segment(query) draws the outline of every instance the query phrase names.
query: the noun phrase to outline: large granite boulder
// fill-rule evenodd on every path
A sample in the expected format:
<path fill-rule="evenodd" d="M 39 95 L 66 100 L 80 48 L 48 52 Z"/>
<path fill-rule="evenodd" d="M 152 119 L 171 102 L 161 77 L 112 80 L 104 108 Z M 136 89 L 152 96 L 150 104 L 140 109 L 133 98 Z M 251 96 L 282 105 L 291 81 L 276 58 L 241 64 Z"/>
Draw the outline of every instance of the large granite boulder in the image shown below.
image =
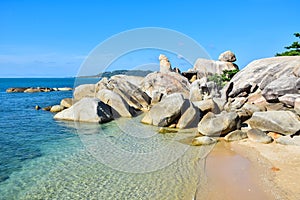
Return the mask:
<path fill-rule="evenodd" d="M 286 94 L 298 94 L 298 90 L 297 83 L 296 85 L 298 78 L 300 81 L 300 78 L 293 76 L 282 76 L 274 80 L 267 85 L 266 85 L 262 91 L 262 94 L 267 101 L 278 101 L 278 97 L 280 97 Z M 299 88 L 300 90 L 300 86 L 299 84 Z"/>
<path fill-rule="evenodd" d="M 83 84 L 78 86 L 74 89 L 73 96 L 76 101 L 83 99 L 81 98 L 90 97 L 95 97 L 96 91 L 96 85 L 94 84 Z"/>
<path fill-rule="evenodd" d="M 69 108 L 62 111 L 58 113 L 54 116 L 54 119 L 85 122 L 91 122 L 104 123 L 112 120 L 113 119 L 112 110 L 110 106 L 102 102 L 98 99 L 96 98 L 92 98 L 86 97 L 84 98 L 83 98 L 79 101 Z"/>
<path fill-rule="evenodd" d="M 143 123 L 150 124 L 157 126 L 161 126 L 163 127 L 168 126 L 173 123 L 176 119 L 180 117 L 183 112 L 182 110 L 183 106 L 187 107 L 186 102 L 184 99 L 183 95 L 178 93 L 177 93 L 166 96 L 162 101 L 161 101 L 153 106 L 150 110 L 144 117 L 141 122 Z"/>
<path fill-rule="evenodd" d="M 236 61 L 236 57 L 234 53 L 229 50 L 227 51 L 226 51 L 220 54 L 218 58 L 219 61 L 230 62 L 234 62 Z"/>
<path fill-rule="evenodd" d="M 201 117 L 202 117 L 202 113 L 201 113 L 199 108 L 198 108 L 191 102 L 187 100 L 186 99 L 188 106 L 189 107 L 185 110 L 183 110 L 183 113 L 177 123 L 176 127 L 180 129 L 189 128 L 195 128 L 199 122 Z"/>
<path fill-rule="evenodd" d="M 107 88 L 120 95 L 127 103 L 128 104 L 134 108 L 140 110 L 148 110 L 151 102 L 151 98 L 143 91 L 136 85 L 129 81 L 125 78 L 123 77 L 117 76 L 110 79 L 107 84 Z"/>
<path fill-rule="evenodd" d="M 234 112 L 223 112 L 219 114 L 215 115 L 214 113 L 210 112 L 209 111 L 202 119 L 199 123 L 198 126 L 198 130 L 202 135 L 211 136 L 218 136 L 226 134 L 232 131 L 237 129 L 239 125 L 239 119 L 238 115 Z"/>
<path fill-rule="evenodd" d="M 247 123 L 252 127 L 250 128 L 257 128 L 263 131 L 270 131 L 286 135 L 292 135 L 296 133 L 300 130 L 300 122 L 297 115 L 290 111 L 268 111 L 266 112 L 255 112 L 251 118 L 249 119 Z"/>
<path fill-rule="evenodd" d="M 120 95 L 110 90 L 106 89 L 102 89 L 96 93 L 96 97 L 106 104 L 112 107 L 117 113 L 112 113 L 115 115 L 125 117 L 132 117 L 132 115 L 130 112 L 130 106 L 124 100 Z"/>
<path fill-rule="evenodd" d="M 296 81 L 298 76 L 294 73 L 296 69 L 300 68 L 300 56 L 283 56 L 279 57 L 266 58 L 257 60 L 252 62 L 235 75 L 228 84 L 232 84 L 233 85 L 229 94 L 229 97 L 235 97 L 246 91 L 246 92 L 251 93 L 255 90 L 253 89 L 257 87 L 263 92 L 264 96 L 271 100 L 273 99 L 272 95 L 277 98 L 283 95 L 285 90 L 291 91 L 292 93 L 297 92 L 298 87 L 295 81 L 293 84 L 290 80 Z M 284 87 L 288 86 L 288 88 Z"/>
<path fill-rule="evenodd" d="M 146 92 L 152 99 L 155 93 L 160 93 L 164 95 L 164 96 L 175 93 L 182 93 L 185 98 L 189 98 L 190 88 L 190 84 L 187 78 L 175 72 L 163 73 L 159 72 L 155 72 L 147 75 L 144 79 L 141 84 L 141 89 L 145 92 Z"/>
<path fill-rule="evenodd" d="M 216 74 L 222 74 L 224 70 L 233 70 L 238 69 L 238 66 L 233 63 L 229 62 L 219 61 L 210 60 L 201 58 L 198 58 L 195 63 L 193 69 L 193 71 L 197 72 L 197 76 L 198 78 L 207 77 Z"/>
<path fill-rule="evenodd" d="M 61 100 L 60 105 L 66 108 L 67 108 L 71 107 L 74 103 L 74 102 L 72 98 L 65 98 Z"/>

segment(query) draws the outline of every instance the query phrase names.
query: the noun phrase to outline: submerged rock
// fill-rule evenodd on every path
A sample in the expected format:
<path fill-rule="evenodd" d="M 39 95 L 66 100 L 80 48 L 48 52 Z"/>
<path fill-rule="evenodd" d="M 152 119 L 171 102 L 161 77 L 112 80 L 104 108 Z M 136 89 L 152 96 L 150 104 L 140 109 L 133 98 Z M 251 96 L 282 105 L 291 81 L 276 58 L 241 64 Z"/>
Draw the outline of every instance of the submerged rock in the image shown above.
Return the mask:
<path fill-rule="evenodd" d="M 72 106 L 73 104 L 73 99 L 71 98 L 65 98 L 61 100 L 60 105 L 66 108 L 68 108 Z"/>
<path fill-rule="evenodd" d="M 201 136 L 194 138 L 192 141 L 192 145 L 194 146 L 209 145 L 216 143 L 217 143 L 217 140 L 214 138 L 213 138 L 206 136 Z"/>

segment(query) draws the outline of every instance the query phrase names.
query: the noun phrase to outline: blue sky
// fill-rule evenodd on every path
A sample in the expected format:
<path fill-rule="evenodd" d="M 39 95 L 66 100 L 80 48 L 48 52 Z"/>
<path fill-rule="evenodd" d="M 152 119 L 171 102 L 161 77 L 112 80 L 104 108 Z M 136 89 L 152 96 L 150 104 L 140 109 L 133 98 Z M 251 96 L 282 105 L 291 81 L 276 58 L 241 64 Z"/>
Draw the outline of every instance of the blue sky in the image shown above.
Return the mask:
<path fill-rule="evenodd" d="M 84 1 L 74 0 L 47 1 L 43 0 L 38 1 L 30 0 L 1 0 L 0 5 L 0 77 L 58 77 L 75 76 L 79 70 L 82 63 L 87 56 L 97 45 L 113 35 L 130 29 L 146 27 L 161 27 L 178 31 L 194 39 L 207 51 L 212 59 L 217 59 L 220 53 L 229 49 L 236 53 L 238 59 L 236 63 L 242 68 L 251 61 L 255 59 L 274 56 L 275 52 L 282 52 L 284 47 L 295 41 L 293 32 L 300 32 L 299 10 L 300 1 L 296 0 L 239 0 L 217 1 L 166 1 L 149 0 L 145 1 L 118 1 L 114 0 L 106 1 L 88 0 Z M 148 57 L 145 53 L 134 57 L 141 62 L 155 61 L 157 55 L 148 54 Z M 111 68 L 133 68 L 132 58 L 118 62 L 118 67 Z"/>

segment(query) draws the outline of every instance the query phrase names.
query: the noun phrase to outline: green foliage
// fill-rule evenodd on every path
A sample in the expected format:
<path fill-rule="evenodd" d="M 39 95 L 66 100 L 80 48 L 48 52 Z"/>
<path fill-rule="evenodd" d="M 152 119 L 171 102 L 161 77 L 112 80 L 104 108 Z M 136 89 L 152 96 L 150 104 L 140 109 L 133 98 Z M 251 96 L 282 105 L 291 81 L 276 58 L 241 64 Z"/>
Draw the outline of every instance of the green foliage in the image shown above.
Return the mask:
<path fill-rule="evenodd" d="M 296 56 L 300 55 L 300 43 L 297 41 L 293 42 L 290 46 L 288 46 L 284 48 L 289 50 L 290 51 L 286 51 L 282 53 L 278 53 L 274 56 Z M 294 35 L 295 37 L 300 38 L 300 33 L 294 33 Z"/>
<path fill-rule="evenodd" d="M 208 77 L 209 82 L 210 81 L 214 81 L 217 85 L 217 86 L 221 88 L 225 86 L 227 82 L 229 82 L 237 72 L 239 72 L 238 68 L 233 70 L 224 70 L 222 74 L 221 75 L 215 74 L 211 76 Z"/>

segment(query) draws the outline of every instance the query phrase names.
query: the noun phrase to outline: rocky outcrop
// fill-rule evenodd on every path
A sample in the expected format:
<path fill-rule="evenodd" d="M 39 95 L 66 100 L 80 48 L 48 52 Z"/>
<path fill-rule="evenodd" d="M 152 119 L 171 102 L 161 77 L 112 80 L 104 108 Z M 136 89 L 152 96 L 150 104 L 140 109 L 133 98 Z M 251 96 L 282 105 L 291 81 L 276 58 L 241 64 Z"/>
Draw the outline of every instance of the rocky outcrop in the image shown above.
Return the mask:
<path fill-rule="evenodd" d="M 290 111 L 268 111 L 266 112 L 255 112 L 251 118 L 246 122 L 252 127 L 250 128 L 255 128 L 259 129 L 263 131 L 270 131 L 280 133 L 286 135 L 292 135 L 296 133 L 300 130 L 300 122 L 298 118 L 295 114 Z"/>
<path fill-rule="evenodd" d="M 161 54 L 159 55 L 160 67 L 160 72 L 165 73 L 167 73 L 172 71 L 171 64 L 169 61 L 169 60 L 165 55 Z"/>
<path fill-rule="evenodd" d="M 111 107 L 105 104 L 98 99 L 97 98 L 93 98 L 85 97 L 73 105 L 73 106 L 58 113 L 54 116 L 54 119 L 63 120 L 76 121 L 85 122 L 89 122 L 104 123 L 112 120 L 113 116 Z"/>
<path fill-rule="evenodd" d="M 180 117 L 183 112 L 182 110 L 183 106 L 186 106 L 186 102 L 184 99 L 183 95 L 178 93 L 177 93 L 166 96 L 161 102 L 160 102 L 153 106 L 150 110 L 144 117 L 141 122 L 144 123 L 153 125 L 157 126 L 161 126 L 163 127 L 168 126 L 174 122 L 174 121 Z"/>
<path fill-rule="evenodd" d="M 5 91 L 8 93 L 23 93 L 21 92 L 30 93 L 45 92 L 60 91 L 70 91 L 73 89 L 69 87 L 57 88 L 40 87 L 17 87 L 15 88 L 9 88 Z"/>
<path fill-rule="evenodd" d="M 164 96 L 175 93 L 181 93 L 185 98 L 189 98 L 190 89 L 190 85 L 188 80 L 186 78 L 179 74 L 174 72 L 164 73 L 159 72 L 155 72 L 147 75 L 141 83 L 141 87 L 142 91 L 146 92 L 151 98 L 153 98 L 155 93 L 160 93 L 164 95 Z"/>
<path fill-rule="evenodd" d="M 132 117 L 132 115 L 130 112 L 130 107 L 121 96 L 114 92 L 110 90 L 106 89 L 102 89 L 96 93 L 96 97 L 106 104 L 112 107 L 117 113 L 113 113 L 113 115 L 115 115 L 125 117 Z"/>
<path fill-rule="evenodd" d="M 228 112 L 230 113 L 225 112 L 215 115 L 214 113 L 210 112 L 209 111 L 202 119 L 199 123 L 198 126 L 198 130 L 202 135 L 211 136 L 218 136 L 226 134 L 232 131 L 237 129 L 239 126 L 239 119 L 238 115 L 234 112 Z"/>
<path fill-rule="evenodd" d="M 229 97 L 235 97 L 239 95 L 246 90 L 243 88 L 251 88 L 245 91 L 248 93 L 253 93 L 254 88 L 258 88 L 262 91 L 264 97 L 271 101 L 287 93 L 286 92 L 292 94 L 296 92 L 296 94 L 298 89 L 297 82 L 299 77 L 295 75 L 294 71 L 300 67 L 300 56 L 282 56 L 278 57 L 268 58 L 256 60 L 247 65 L 246 67 L 236 74 L 228 84 L 232 84 L 233 86 L 229 94 Z M 291 79 L 294 83 L 290 81 Z"/>
<path fill-rule="evenodd" d="M 234 62 L 236 61 L 236 57 L 234 53 L 228 50 L 229 51 L 226 51 L 220 54 L 218 59 L 219 61 L 230 62 Z"/>
<path fill-rule="evenodd" d="M 203 77 L 207 77 L 216 74 L 222 74 L 224 70 L 234 70 L 238 69 L 238 66 L 231 62 L 217 61 L 204 59 L 202 58 L 198 58 L 195 63 L 192 71 L 196 71 L 198 79 L 202 78 Z"/>

